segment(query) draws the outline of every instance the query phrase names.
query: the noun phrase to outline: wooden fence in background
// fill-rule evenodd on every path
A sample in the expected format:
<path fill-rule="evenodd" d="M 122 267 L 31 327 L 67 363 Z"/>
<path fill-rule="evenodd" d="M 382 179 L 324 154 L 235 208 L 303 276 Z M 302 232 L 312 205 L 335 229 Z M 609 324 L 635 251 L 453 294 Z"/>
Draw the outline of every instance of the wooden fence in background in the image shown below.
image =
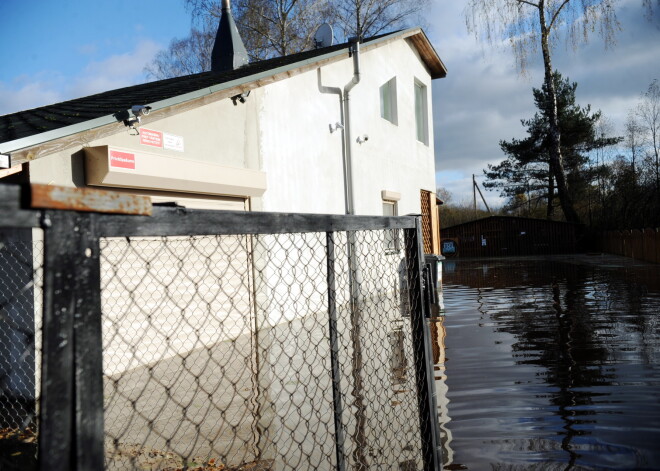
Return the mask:
<path fill-rule="evenodd" d="M 657 229 L 648 228 L 643 230 L 633 229 L 635 230 L 612 231 L 604 232 L 601 236 L 601 248 L 603 252 L 620 255 L 639 260 L 655 263 L 660 263 L 660 231 Z"/>

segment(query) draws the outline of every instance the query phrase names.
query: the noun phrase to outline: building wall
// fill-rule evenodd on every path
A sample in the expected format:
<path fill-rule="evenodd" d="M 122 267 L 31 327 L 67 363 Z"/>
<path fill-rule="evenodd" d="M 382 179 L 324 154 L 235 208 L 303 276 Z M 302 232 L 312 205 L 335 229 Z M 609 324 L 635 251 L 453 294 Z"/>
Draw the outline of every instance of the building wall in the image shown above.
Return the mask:
<path fill-rule="evenodd" d="M 262 89 L 255 89 L 245 103 L 234 105 L 230 99 L 221 100 L 189 110 L 185 112 L 144 124 L 143 128 L 174 134 L 184 138 L 184 151 L 180 152 L 141 144 L 139 136 L 130 135 L 123 124 L 117 123 L 117 132 L 113 135 L 87 143 L 86 147 L 106 145 L 119 147 L 137 152 L 143 152 L 176 158 L 215 163 L 223 166 L 249 169 L 255 171 L 260 169 L 258 129 L 259 123 L 257 112 Z M 83 146 L 77 146 L 30 162 L 30 181 L 34 183 L 81 187 L 85 186 Z"/>
<path fill-rule="evenodd" d="M 434 191 L 435 180 L 431 107 L 431 78 L 414 49 L 407 41 L 396 41 L 361 54 L 361 81 L 350 93 L 354 194 L 356 214 L 382 215 L 381 189 L 400 193 L 399 214 L 420 213 L 420 189 Z M 346 60 L 266 86 L 260 116 L 260 144 L 268 185 L 264 198 L 264 211 L 285 211 L 292 207 L 301 212 L 344 213 L 344 196 L 342 168 L 342 132 L 330 133 L 329 126 L 341 120 L 339 96 L 322 92 L 321 87 L 344 87 L 353 77 L 353 60 Z M 426 84 L 428 97 L 429 146 L 416 140 L 414 103 L 414 79 Z M 397 82 L 398 126 L 380 117 L 380 86 L 396 75 Z M 361 145 L 355 139 L 366 134 L 370 139 Z"/>

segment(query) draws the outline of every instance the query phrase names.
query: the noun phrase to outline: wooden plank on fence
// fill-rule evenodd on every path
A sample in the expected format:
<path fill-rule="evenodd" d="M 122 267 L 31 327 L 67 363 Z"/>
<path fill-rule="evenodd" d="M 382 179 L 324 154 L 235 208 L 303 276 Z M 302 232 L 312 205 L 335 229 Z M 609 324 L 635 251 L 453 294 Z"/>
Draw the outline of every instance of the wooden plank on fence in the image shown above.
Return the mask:
<path fill-rule="evenodd" d="M 633 253 L 632 257 L 637 260 L 644 260 L 644 251 L 643 236 L 642 231 L 634 228 L 631 232 L 632 253 Z"/>
<path fill-rule="evenodd" d="M 89 212 L 141 215 L 151 215 L 152 211 L 151 197 L 89 188 L 74 188 L 48 185 L 32 184 L 30 188 L 30 207 L 41 209 L 56 209 Z"/>
<path fill-rule="evenodd" d="M 246 234 L 271 234 L 340 231 L 378 230 L 387 229 L 403 229 L 415 227 L 416 218 L 411 216 L 388 217 L 378 216 L 358 216 L 281 213 L 197 210 L 182 208 L 166 208 L 158 207 L 153 209 L 153 217 L 113 215 L 99 215 L 97 220 L 99 235 L 104 237 L 161 236 L 180 236 L 212 234 L 217 235 Z"/>
<path fill-rule="evenodd" d="M 44 260 L 42 373 L 41 384 L 39 438 L 39 470 L 44 471 L 69 471 L 73 469 L 71 461 L 73 424 L 72 420 L 74 371 L 72 367 L 74 362 L 73 316 L 76 307 L 75 292 L 73 285 L 76 261 L 69 256 L 76 246 L 74 237 L 76 224 L 72 213 L 60 213 L 52 212 L 46 214 L 47 227 L 44 233 Z"/>
<path fill-rule="evenodd" d="M 76 471 L 104 469 L 104 425 L 102 340 L 101 291 L 101 275 L 99 239 L 95 231 L 95 214 L 88 214 L 78 220 L 79 240 L 77 250 L 73 256 L 77 261 L 77 270 L 76 296 L 78 301 L 74 320 L 75 394 L 76 403 L 75 418 L 75 445 Z"/>
<path fill-rule="evenodd" d="M 644 261 L 655 263 L 655 230 L 648 228 L 642 231 L 643 236 L 644 254 Z"/>
<path fill-rule="evenodd" d="M 67 211 L 47 211 L 44 215 L 44 267 L 43 338 L 39 438 L 39 469 L 51 471 L 90 470 L 103 469 L 103 403 L 100 274 L 98 239 L 93 229 L 93 214 L 83 215 Z"/>
<path fill-rule="evenodd" d="M 623 230 L 625 231 L 622 231 L 623 251 L 622 255 L 626 256 L 627 257 L 632 258 L 634 257 L 632 247 L 632 239 L 631 232 L 627 230 Z"/>

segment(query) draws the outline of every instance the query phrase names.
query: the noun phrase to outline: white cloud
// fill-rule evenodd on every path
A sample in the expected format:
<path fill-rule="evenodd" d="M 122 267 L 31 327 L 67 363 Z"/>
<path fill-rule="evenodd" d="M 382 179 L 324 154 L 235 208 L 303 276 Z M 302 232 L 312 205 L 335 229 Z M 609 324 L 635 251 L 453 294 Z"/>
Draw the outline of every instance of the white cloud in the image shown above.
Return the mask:
<path fill-rule="evenodd" d="M 63 101 L 141 83 L 145 81 L 143 70 L 145 65 L 152 60 L 155 55 L 162 47 L 150 39 L 137 42 L 132 50 L 122 54 L 113 55 L 100 61 L 91 62 L 81 71 L 66 71 L 66 75 L 44 71 L 33 77 L 20 76 L 9 82 L 0 82 L 0 115 L 7 114 Z"/>
<path fill-rule="evenodd" d="M 132 85 L 145 81 L 143 71 L 146 64 L 150 62 L 162 47 L 152 40 L 142 40 L 137 43 L 132 51 L 122 54 L 114 55 L 97 62 L 92 62 L 85 67 L 81 77 L 74 80 L 70 93 L 71 97 L 83 96 Z"/>
<path fill-rule="evenodd" d="M 519 120 L 532 117 L 536 111 L 532 97 L 532 87 L 540 87 L 543 77 L 539 52 L 531 58 L 527 77 L 522 77 L 517 73 L 512 52 L 506 47 L 490 48 L 479 43 L 467 33 L 463 13 L 465 2 L 434 0 L 431 21 L 434 25 L 430 37 L 448 69 L 448 77 L 434 82 L 433 96 L 437 183 L 455 193 L 455 200 L 472 199 L 471 174 L 481 174 L 488 163 L 497 163 L 504 158 L 498 144 L 501 139 L 508 140 L 525 134 Z M 591 104 L 594 110 L 601 109 L 604 115 L 613 121 L 616 133 L 620 134 L 628 109 L 634 106 L 640 94 L 655 77 L 660 78 L 657 58 L 660 57 L 660 29 L 657 22 L 647 22 L 644 18 L 640 0 L 622 0 L 618 6 L 617 13 L 623 29 L 618 36 L 618 42 L 610 51 L 605 51 L 599 38 L 594 37 L 591 42 L 574 52 L 560 45 L 554 50 L 553 65 L 573 81 L 578 81 L 577 100 L 580 105 Z M 496 193 L 486 192 L 489 203 L 500 200 Z"/>
<path fill-rule="evenodd" d="M 88 44 L 83 44 L 79 46 L 76 48 L 77 52 L 83 55 L 91 55 L 97 52 L 98 48 L 97 44 L 95 43 L 86 43 Z"/>
<path fill-rule="evenodd" d="M 40 78 L 33 81 L 29 81 L 24 78 L 19 77 L 11 83 L 4 83 L 0 82 L 0 115 L 8 114 L 16 111 L 30 109 L 48 104 L 59 102 L 63 99 L 60 91 L 53 87 L 53 84 Z"/>

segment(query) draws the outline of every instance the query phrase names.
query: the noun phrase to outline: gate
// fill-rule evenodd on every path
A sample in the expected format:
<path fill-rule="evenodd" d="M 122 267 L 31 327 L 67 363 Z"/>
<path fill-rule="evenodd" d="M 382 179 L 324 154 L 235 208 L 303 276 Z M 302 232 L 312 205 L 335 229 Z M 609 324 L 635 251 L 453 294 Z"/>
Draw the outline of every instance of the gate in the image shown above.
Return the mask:
<path fill-rule="evenodd" d="M 280 470 L 330 469 L 345 470 L 440 470 L 439 437 L 427 316 L 430 293 L 426 288 L 420 222 L 416 217 L 378 217 L 208 211 L 171 207 L 152 207 L 139 197 L 96 191 L 1 185 L 0 190 L 0 287 L 0 469 L 81 470 L 85 469 Z"/>

